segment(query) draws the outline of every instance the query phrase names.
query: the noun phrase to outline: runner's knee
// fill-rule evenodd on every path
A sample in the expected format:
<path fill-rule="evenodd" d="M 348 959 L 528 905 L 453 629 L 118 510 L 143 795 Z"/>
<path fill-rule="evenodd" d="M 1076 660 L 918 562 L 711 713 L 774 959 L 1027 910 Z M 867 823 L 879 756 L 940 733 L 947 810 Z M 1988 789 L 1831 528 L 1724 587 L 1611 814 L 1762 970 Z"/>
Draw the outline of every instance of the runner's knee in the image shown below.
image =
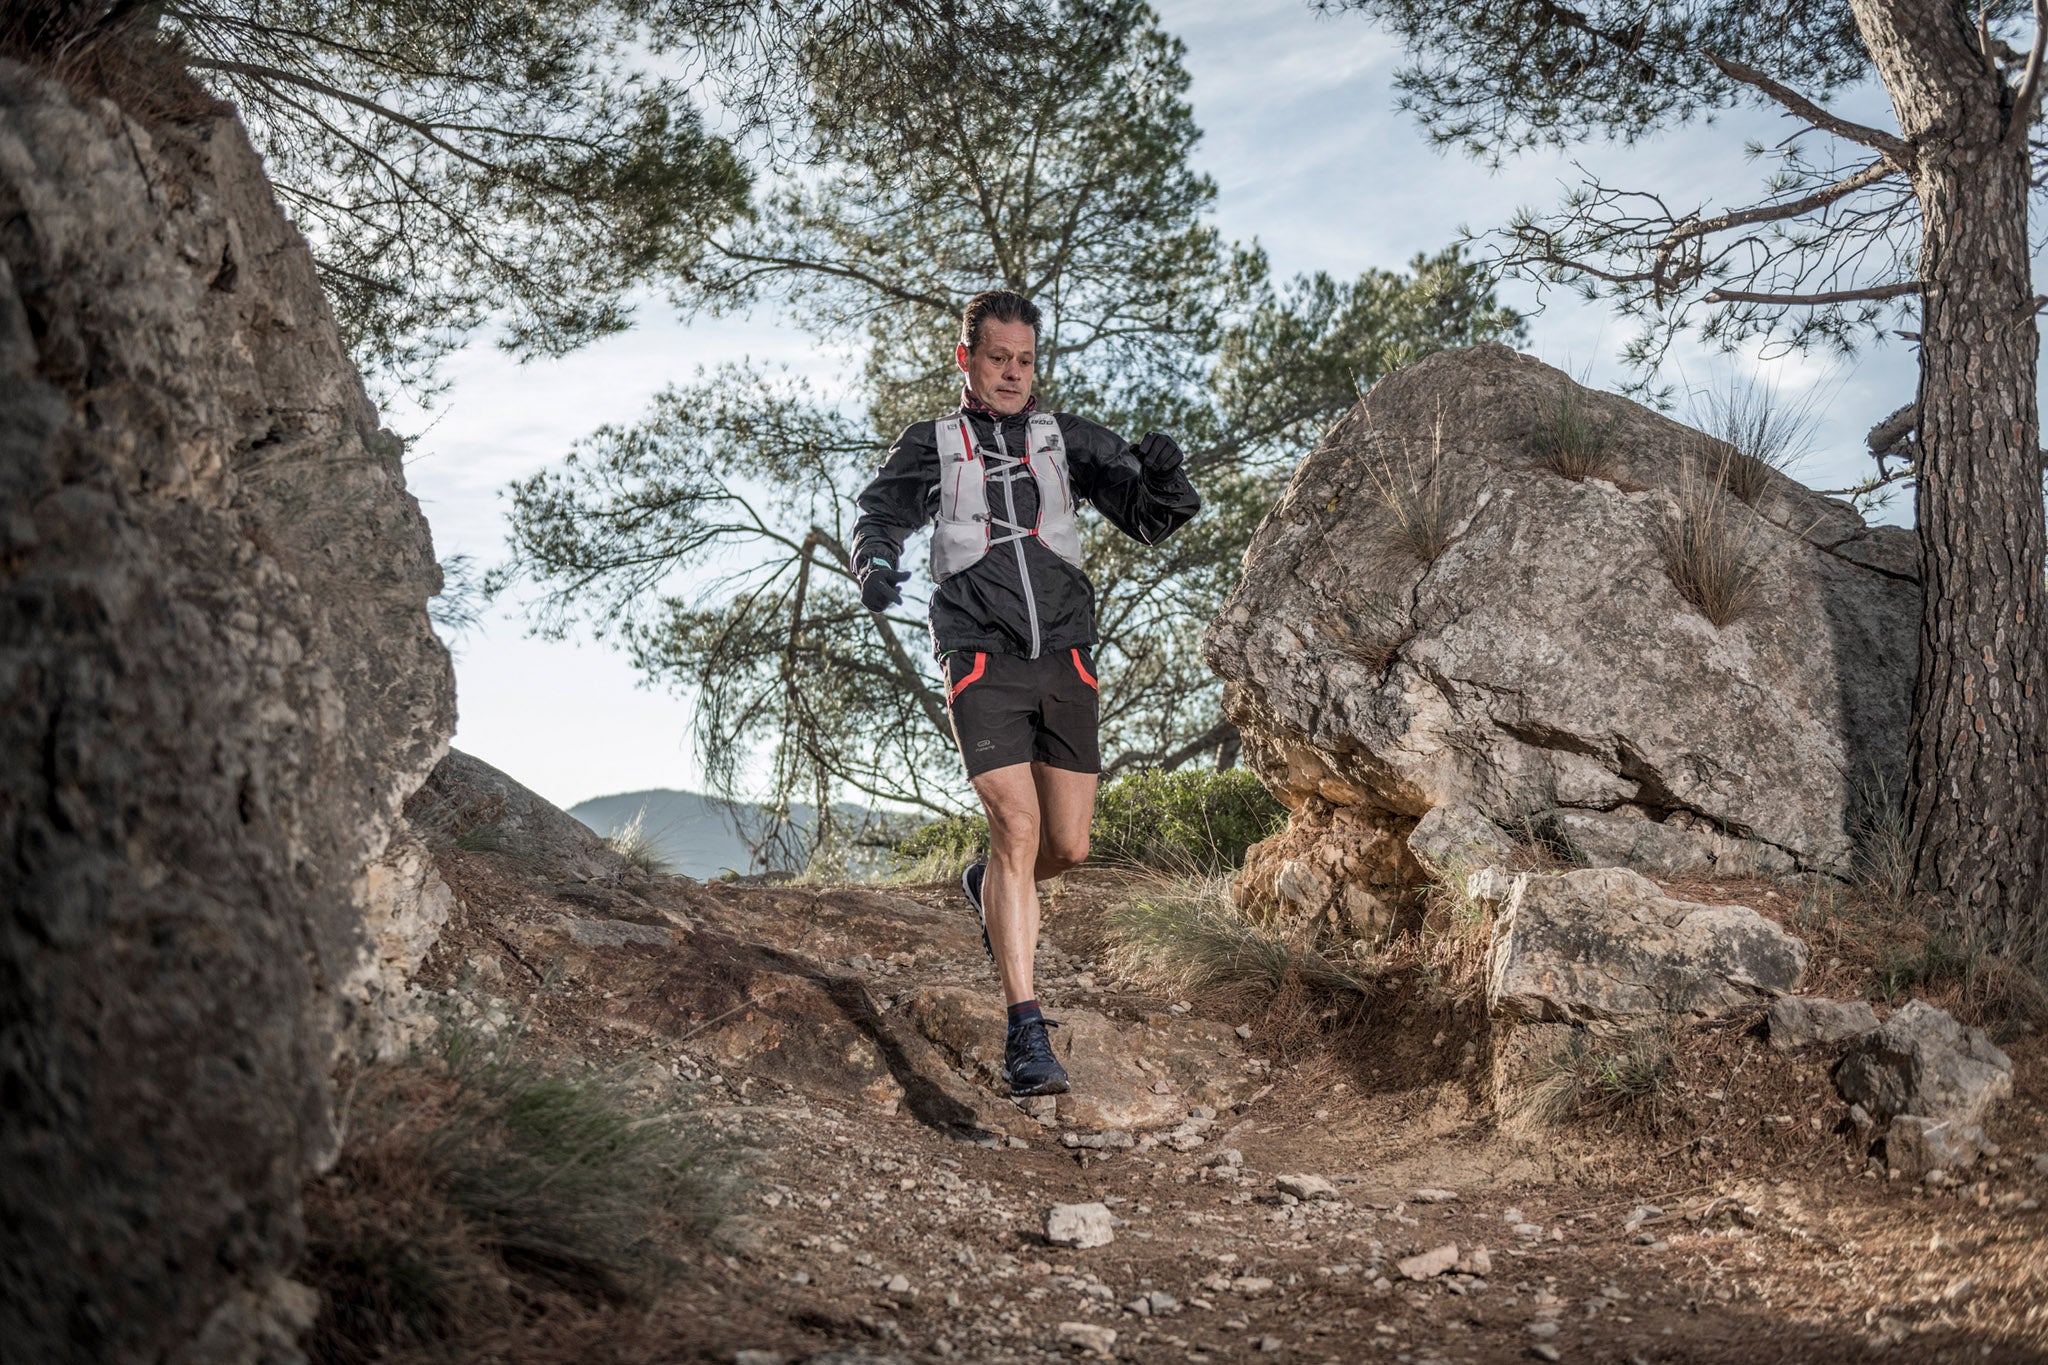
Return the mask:
<path fill-rule="evenodd" d="M 1037 854 L 1040 836 L 1039 819 L 1036 812 L 1008 811 L 993 808 L 989 813 L 991 851 L 1010 858 L 1030 858 Z"/>
<path fill-rule="evenodd" d="M 1062 872 L 1079 865 L 1086 860 L 1089 850 L 1089 837 L 1085 829 L 1074 835 L 1048 834 L 1040 851 L 1040 862 L 1055 872 Z"/>

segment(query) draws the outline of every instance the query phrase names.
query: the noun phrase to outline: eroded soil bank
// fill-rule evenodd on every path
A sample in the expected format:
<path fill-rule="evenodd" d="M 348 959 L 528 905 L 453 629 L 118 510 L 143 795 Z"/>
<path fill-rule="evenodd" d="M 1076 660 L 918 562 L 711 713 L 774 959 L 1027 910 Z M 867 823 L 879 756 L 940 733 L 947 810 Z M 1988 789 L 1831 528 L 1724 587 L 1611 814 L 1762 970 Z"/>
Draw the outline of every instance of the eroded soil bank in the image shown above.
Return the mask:
<path fill-rule="evenodd" d="M 1782 1057 L 1743 1019 L 1688 1037 L 1653 1108 L 1523 1136 L 1503 1133 L 1485 1100 L 1487 1034 L 1478 1006 L 1411 983 L 1344 1030 L 1290 1010 L 1242 1015 L 1126 990 L 1102 965 L 1101 914 L 1123 885 L 1119 874 L 1089 870 L 1051 895 L 1040 985 L 1079 1083 L 1073 1098 L 1035 1116 L 1001 1097 L 999 997 L 954 888 L 728 887 L 659 878 L 629 886 L 539 882 L 514 856 L 447 849 L 439 856 L 461 902 L 424 979 L 553 1059 L 636 1063 L 651 1097 L 692 1107 L 729 1138 L 743 1174 L 725 1226 L 651 1305 L 612 1308 L 557 1347 L 586 1360 L 1120 1360 L 2036 1361 L 2048 1343 L 2048 1172 L 2048 1070 L 2037 1033 L 2007 1030 L 2016 1088 L 1990 1131 L 2001 1152 L 1949 1189 L 1914 1188 L 1867 1171 L 1826 1072 L 1833 1054 Z M 1048 1206 L 1096 1200 L 1119 1220 L 1110 1245 L 1077 1251 L 1044 1240 Z M 1400 1260 L 1454 1242 L 1471 1272 L 1404 1278 Z M 1296 1199 L 1275 1180 L 1305 1173 L 1330 1181 L 1333 1197 Z M 1851 990 L 1858 967 L 1816 945 L 1816 969 Z M 522 1359 L 517 1332 L 489 1354 Z"/>

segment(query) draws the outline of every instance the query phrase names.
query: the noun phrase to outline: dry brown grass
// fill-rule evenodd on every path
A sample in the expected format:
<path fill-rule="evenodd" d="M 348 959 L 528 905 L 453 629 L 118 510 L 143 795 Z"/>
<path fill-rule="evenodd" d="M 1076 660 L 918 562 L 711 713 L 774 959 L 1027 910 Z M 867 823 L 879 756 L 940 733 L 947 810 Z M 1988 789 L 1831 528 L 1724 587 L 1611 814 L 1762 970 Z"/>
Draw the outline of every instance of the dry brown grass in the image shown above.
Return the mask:
<path fill-rule="evenodd" d="M 1732 383 L 1721 391 L 1703 396 L 1698 424 L 1716 442 L 1711 461 L 1725 489 L 1746 504 L 1754 507 L 1768 490 L 1773 478 L 1785 474 L 1805 458 L 1818 415 L 1811 396 L 1789 400 L 1772 383 Z"/>
<path fill-rule="evenodd" d="M 716 1224 L 726 1196 L 726 1172 L 717 1151 L 676 1115 L 632 1107 L 621 1079 L 602 1072 L 554 1074 L 457 1035 L 445 1058 L 368 1069 L 356 1081 L 343 1149 L 333 1170 L 309 1183 L 304 1197 L 309 1241 L 297 1276 L 322 1292 L 322 1310 L 307 1345 L 313 1358 L 328 1365 L 408 1358 L 436 1358 L 498 1340 L 517 1358 L 549 1359 L 518 1344 L 526 1324 L 590 1316 L 612 1305 L 643 1302 L 669 1277 L 677 1255 Z"/>
<path fill-rule="evenodd" d="M 1717 461 L 1713 455 L 1687 456 L 1682 463 L 1674 512 L 1661 524 L 1659 539 L 1668 575 L 1680 594 L 1717 628 L 1726 627 L 1757 609 L 1762 604 L 1768 546 L 1761 518 L 1729 493 L 1724 476 L 1734 452 L 1724 449 Z"/>
<path fill-rule="evenodd" d="M 1366 466 L 1380 504 L 1390 516 L 1389 544 L 1397 555 L 1424 566 L 1434 563 L 1452 543 L 1456 521 L 1445 476 L 1444 453 L 1444 414 L 1439 408 L 1428 444 L 1420 446 L 1409 440 L 1378 437 L 1373 441 L 1373 454 Z"/>
<path fill-rule="evenodd" d="M 1538 462 L 1559 475 L 1574 480 L 1612 475 L 1620 455 L 1611 438 L 1611 426 L 1594 415 L 1585 390 L 1579 384 L 1566 382 L 1546 408 L 1533 437 Z"/>
<path fill-rule="evenodd" d="M 107 6 L 61 2 L 0 5 L 0 55 L 16 60 L 85 98 L 106 98 L 146 126 L 186 121 L 227 112 L 232 107 L 214 98 L 189 74 L 177 50 L 142 26 L 150 11 L 145 7 L 131 7 L 127 22 L 107 24 L 101 20 Z"/>

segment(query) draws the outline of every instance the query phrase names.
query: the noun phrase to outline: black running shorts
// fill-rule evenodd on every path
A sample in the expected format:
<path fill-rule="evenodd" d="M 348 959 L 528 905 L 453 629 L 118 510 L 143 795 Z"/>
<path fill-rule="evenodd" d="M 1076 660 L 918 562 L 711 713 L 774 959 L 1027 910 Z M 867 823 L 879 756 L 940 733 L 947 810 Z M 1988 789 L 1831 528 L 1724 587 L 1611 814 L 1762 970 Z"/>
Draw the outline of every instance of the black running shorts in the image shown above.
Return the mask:
<path fill-rule="evenodd" d="M 1098 696 L 1091 650 L 1083 648 L 1051 651 L 1034 660 L 1012 655 L 962 650 L 950 652 L 944 661 L 948 700 L 956 740 L 970 778 L 1000 767 L 1030 762 L 1081 773 L 1099 773 L 1101 767 L 1098 740 Z"/>

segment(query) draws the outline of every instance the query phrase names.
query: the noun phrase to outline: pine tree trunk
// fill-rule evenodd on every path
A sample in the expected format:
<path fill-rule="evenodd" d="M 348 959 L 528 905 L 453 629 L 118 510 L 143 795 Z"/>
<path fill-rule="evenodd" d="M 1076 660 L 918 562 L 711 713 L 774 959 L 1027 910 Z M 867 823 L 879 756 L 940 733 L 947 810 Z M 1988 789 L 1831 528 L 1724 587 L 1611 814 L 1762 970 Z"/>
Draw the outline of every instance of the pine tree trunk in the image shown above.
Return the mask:
<path fill-rule="evenodd" d="M 1974 15 L 1943 0 L 1853 0 L 1858 22 L 1917 158 L 1912 177 L 1923 213 L 1921 358 L 1917 498 L 1924 594 L 1906 797 L 1914 842 L 1914 886 L 1988 948 L 2025 954 L 2042 949 L 2048 880 L 2048 613 L 2044 609 L 2044 522 L 2037 400 L 2038 343 L 2028 247 L 2029 172 L 2025 129 L 2005 136 L 2011 94 L 1977 50 Z"/>

